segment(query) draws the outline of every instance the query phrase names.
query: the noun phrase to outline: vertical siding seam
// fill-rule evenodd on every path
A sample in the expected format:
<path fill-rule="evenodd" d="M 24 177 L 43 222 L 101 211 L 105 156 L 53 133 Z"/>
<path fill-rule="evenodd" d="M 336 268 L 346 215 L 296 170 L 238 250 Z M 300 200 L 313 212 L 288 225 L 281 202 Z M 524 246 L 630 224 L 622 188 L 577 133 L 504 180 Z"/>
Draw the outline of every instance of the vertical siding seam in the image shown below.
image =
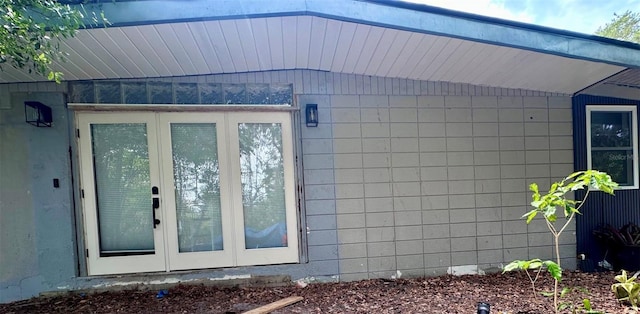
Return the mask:
<path fill-rule="evenodd" d="M 340 262 L 341 261 L 340 252 L 340 237 L 338 233 L 338 221 L 337 198 L 337 188 L 335 172 L 336 171 L 335 160 L 336 155 L 333 151 L 334 144 L 333 123 L 333 118 L 332 113 L 333 103 L 331 95 L 328 95 L 327 99 L 328 99 L 330 122 L 329 124 L 330 128 L 330 132 L 332 152 L 332 163 L 333 185 L 333 200 L 335 229 L 336 239 L 336 253 L 338 268 L 338 279 L 342 273 Z M 309 255 L 308 251 L 306 255 Z"/>
<path fill-rule="evenodd" d="M 477 207 L 477 203 L 475 199 L 476 195 L 478 194 L 476 182 L 477 182 L 475 172 L 475 147 L 474 142 L 475 136 L 473 130 L 474 121 L 473 110 L 473 101 L 472 96 L 467 93 L 469 100 L 471 115 L 471 128 L 472 132 L 471 137 L 471 151 L 473 163 L 472 162 L 473 172 L 472 177 L 474 197 L 474 214 L 476 225 L 476 233 L 477 235 L 478 214 Z M 479 252 L 478 238 L 476 235 L 476 248 L 475 252 L 477 265 L 480 265 Z M 505 259 L 501 258 L 502 262 Z"/>
<path fill-rule="evenodd" d="M 505 221 L 503 216 L 505 208 L 503 204 L 503 191 L 502 187 L 503 183 L 502 168 L 501 154 L 499 153 L 502 151 L 501 144 L 500 114 L 500 104 L 497 96 L 494 96 L 496 100 L 496 110 L 497 116 L 496 118 L 498 127 L 497 138 L 498 142 L 497 155 L 498 171 L 499 195 L 501 215 L 501 225 Z M 503 261 L 506 262 L 508 261 L 504 261 L 505 239 L 504 227 L 501 233 L 503 243 L 502 247 Z M 527 238 L 527 259 L 529 255 L 528 248 L 528 235 Z"/>
<path fill-rule="evenodd" d="M 422 152 L 420 138 L 420 125 L 419 114 L 416 122 L 417 126 L 418 152 L 418 175 L 419 195 L 418 202 L 420 213 L 421 218 L 420 225 L 420 237 L 422 245 L 421 249 L 422 261 L 422 271 L 426 276 L 426 254 L 424 248 L 424 221 L 423 216 L 425 215 L 424 210 L 423 204 L 422 179 Z M 418 113 L 420 108 L 419 105 L 418 96 L 414 96 L 416 97 L 416 109 Z"/>
<path fill-rule="evenodd" d="M 448 174 L 449 166 L 449 162 L 448 158 L 446 158 L 448 150 L 448 144 L 447 140 L 448 136 L 447 131 L 447 104 L 446 106 L 448 96 L 443 96 L 443 109 L 445 114 L 444 125 L 445 123 L 444 134 L 445 157 L 445 161 L 447 184 L 447 207 L 449 219 L 448 226 L 449 233 L 448 237 L 449 241 L 448 240 L 449 248 L 448 252 L 449 254 L 449 268 L 453 266 L 452 242 L 451 231 L 452 226 L 451 221 L 451 214 L 450 193 L 448 184 L 449 180 L 449 172 Z M 477 236 L 477 229 L 476 234 Z"/>
<path fill-rule="evenodd" d="M 391 108 L 392 108 L 390 96 L 386 96 L 389 113 L 389 122 L 387 127 L 389 136 L 389 151 L 390 161 L 389 165 L 390 183 L 390 188 L 392 204 L 392 213 L 391 217 L 393 229 L 393 239 L 392 239 L 395 265 L 396 271 L 398 268 L 398 257 L 396 249 L 397 243 L 397 236 L 396 232 L 397 228 L 395 217 L 396 213 L 395 202 L 396 195 L 395 194 L 395 181 L 393 178 L 394 169 L 393 162 L 393 152 L 391 128 L 392 123 L 391 118 Z M 417 112 L 417 106 L 416 109 Z"/>
<path fill-rule="evenodd" d="M 363 197 L 362 195 L 364 211 L 363 217 L 364 219 L 364 234 L 365 255 L 366 265 L 365 263 L 366 271 L 366 278 L 370 278 L 369 273 L 369 260 L 370 256 L 369 251 L 369 245 L 367 219 L 367 214 L 368 212 L 366 202 L 366 182 L 364 172 L 365 172 L 364 151 L 364 139 L 362 127 L 363 123 L 362 114 L 362 96 L 357 96 L 358 102 L 358 106 L 357 106 L 359 113 L 360 117 L 359 127 L 360 125 L 360 140 L 361 152 L 360 154 L 361 168 L 363 172 L 362 181 Z"/>

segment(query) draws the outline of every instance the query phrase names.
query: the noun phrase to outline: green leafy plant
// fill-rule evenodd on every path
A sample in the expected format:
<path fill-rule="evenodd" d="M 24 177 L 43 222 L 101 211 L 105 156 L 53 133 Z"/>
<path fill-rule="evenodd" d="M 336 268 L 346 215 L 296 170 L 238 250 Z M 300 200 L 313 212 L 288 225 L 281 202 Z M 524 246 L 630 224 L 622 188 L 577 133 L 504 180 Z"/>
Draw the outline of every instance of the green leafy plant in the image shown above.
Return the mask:
<path fill-rule="evenodd" d="M 614 18 L 608 23 L 598 28 L 595 34 L 601 36 L 608 37 L 631 42 L 640 43 L 640 12 L 633 12 L 628 10 L 621 14 L 614 13 Z"/>
<path fill-rule="evenodd" d="M 577 304 L 575 304 L 569 301 L 561 302 L 558 306 L 558 311 L 562 311 L 568 309 L 574 314 L 578 313 L 595 314 L 602 314 L 603 312 L 593 309 L 590 299 L 584 297 L 581 302 Z M 576 293 L 588 294 L 587 288 L 579 287 L 564 287 L 559 294 L 559 298 L 565 298 L 571 294 Z M 548 292 L 548 296 L 553 296 L 554 292 Z"/>
<path fill-rule="evenodd" d="M 572 312 L 573 314 L 577 313 L 596 314 L 600 314 L 604 313 L 604 312 L 596 310 L 593 309 L 590 300 L 586 298 L 582 300 L 582 305 L 580 306 L 573 307 Z"/>
<path fill-rule="evenodd" d="M 614 279 L 619 283 L 614 283 L 611 288 L 614 293 L 616 297 L 619 301 L 625 301 L 631 304 L 636 310 L 640 304 L 640 282 L 636 282 L 640 272 L 636 272 L 632 277 L 628 277 L 627 271 L 623 270 L 621 274 L 614 277 Z"/>
<path fill-rule="evenodd" d="M 512 262 L 505 266 L 503 272 L 518 270 L 524 270 L 531 283 L 533 294 L 536 298 L 536 291 L 535 284 L 539 278 L 541 272 L 545 269 L 548 271 L 553 278 L 559 277 L 561 270 L 555 262 L 551 261 L 544 261 L 537 259 L 525 260 L 516 260 Z"/>
<path fill-rule="evenodd" d="M 542 261 L 538 258 L 527 261 L 513 261 L 504 267 L 504 271 L 525 270 L 532 284 L 535 296 L 535 283 L 541 270 L 546 269 L 554 280 L 554 307 L 557 314 L 560 310 L 558 303 L 558 286 L 562 276 L 559 239 L 562 233 L 569 225 L 577 214 L 581 214 L 580 210 L 591 191 L 598 190 L 612 195 L 618 184 L 614 182 L 608 174 L 595 170 L 574 172 L 559 182 L 553 182 L 547 194 L 541 194 L 537 183 L 532 183 L 529 188 L 533 192 L 531 205 L 533 209 L 522 215 L 528 225 L 538 215 L 543 217 L 547 227 L 553 237 L 556 261 Z M 571 199 L 571 193 L 580 190 L 586 190 L 583 198 L 579 201 Z M 564 214 L 564 223 L 556 225 L 558 218 L 558 209 Z M 536 276 L 532 277 L 528 271 L 537 268 Z M 591 309 L 591 305 L 588 301 L 588 308 Z"/>
<path fill-rule="evenodd" d="M 5 62 L 16 68 L 25 69 L 30 73 L 34 73 L 45 76 L 50 80 L 61 82 L 62 73 L 55 71 L 51 68 L 52 62 L 56 60 L 64 60 L 66 53 L 60 49 L 60 43 L 62 39 L 74 37 L 78 29 L 85 27 L 85 15 L 89 15 L 83 7 L 79 10 L 67 4 L 62 4 L 55 0 L 0 0 L 0 54 L 0 71 Z M 93 11 L 90 15 L 93 23 L 101 22 L 105 26 L 109 23 L 102 13 L 96 15 Z"/>

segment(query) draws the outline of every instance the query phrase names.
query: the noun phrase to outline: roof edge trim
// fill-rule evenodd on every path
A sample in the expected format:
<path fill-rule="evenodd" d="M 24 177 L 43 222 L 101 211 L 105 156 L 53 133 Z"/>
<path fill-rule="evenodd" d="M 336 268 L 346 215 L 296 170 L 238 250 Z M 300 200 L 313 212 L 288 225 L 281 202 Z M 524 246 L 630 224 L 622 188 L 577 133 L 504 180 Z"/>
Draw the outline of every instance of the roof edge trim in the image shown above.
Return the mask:
<path fill-rule="evenodd" d="M 182 22 L 305 15 L 321 17 L 369 25 L 456 38 L 584 60 L 604 63 L 633 68 L 640 68 L 640 45 L 611 39 L 487 17 L 417 4 L 391 0 L 269 0 L 220 0 L 215 2 L 207 0 L 148 0 L 144 1 L 125 1 L 84 5 L 86 10 L 103 11 L 114 27 Z M 148 7 L 157 7 L 151 11 Z"/>
<path fill-rule="evenodd" d="M 387 6 L 418 11 L 444 15 L 465 19 L 478 21 L 493 24 L 497 24 L 536 31 L 551 33 L 561 36 L 575 37 L 579 38 L 622 46 L 634 49 L 640 49 L 640 44 L 594 35 L 533 24 L 509 20 L 493 17 L 458 11 L 422 4 L 395 0 L 356 0 L 358 1 L 374 3 Z"/>

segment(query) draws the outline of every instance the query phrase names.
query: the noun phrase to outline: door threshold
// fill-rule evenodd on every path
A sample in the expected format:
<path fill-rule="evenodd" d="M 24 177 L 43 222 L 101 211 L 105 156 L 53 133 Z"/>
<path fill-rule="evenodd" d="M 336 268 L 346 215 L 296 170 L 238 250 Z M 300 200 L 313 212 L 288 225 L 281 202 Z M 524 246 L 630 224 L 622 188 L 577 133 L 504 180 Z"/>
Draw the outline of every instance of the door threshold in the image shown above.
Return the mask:
<path fill-rule="evenodd" d="M 292 283 L 290 275 L 263 275 L 241 274 L 234 275 L 226 274 L 218 276 L 212 276 L 211 272 L 196 272 L 184 271 L 179 274 L 173 273 L 144 273 L 117 275 L 113 275 L 94 277 L 79 277 L 75 278 L 75 287 L 58 287 L 60 290 L 49 291 L 41 293 L 41 296 L 54 296 L 69 293 L 83 293 L 90 294 L 103 292 L 116 291 L 136 290 L 141 291 L 169 289 L 178 285 L 197 285 L 227 287 L 273 287 L 291 285 Z"/>

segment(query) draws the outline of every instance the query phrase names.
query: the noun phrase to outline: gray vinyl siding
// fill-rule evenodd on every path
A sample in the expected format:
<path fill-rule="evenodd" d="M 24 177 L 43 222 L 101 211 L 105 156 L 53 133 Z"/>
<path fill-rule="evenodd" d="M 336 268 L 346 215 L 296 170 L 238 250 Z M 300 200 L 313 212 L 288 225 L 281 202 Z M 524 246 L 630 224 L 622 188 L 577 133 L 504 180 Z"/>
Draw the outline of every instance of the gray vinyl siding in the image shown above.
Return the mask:
<path fill-rule="evenodd" d="M 303 166 L 300 175 L 304 183 L 304 223 L 308 261 L 295 265 L 279 265 L 224 269 L 167 275 L 181 280 L 250 274 L 255 275 L 285 274 L 294 279 L 312 277 L 321 280 L 351 280 L 393 276 L 398 269 L 405 277 L 444 274 L 453 266 L 476 265 L 482 270 L 493 270 L 512 259 L 552 257 L 551 239 L 540 220 L 526 226 L 520 217 L 527 209 L 529 200 L 528 183 L 536 182 L 544 186 L 573 170 L 571 99 L 569 95 L 441 82 L 418 81 L 305 70 L 292 70 L 203 76 L 144 79 L 148 81 L 229 83 L 293 83 L 295 105 L 303 109 L 306 103 L 318 103 L 320 123 L 317 128 L 307 128 L 303 121 L 298 125 Z M 83 278 L 70 262 L 44 266 L 35 266 L 23 275 L 11 274 L 14 279 L 0 280 L 0 301 L 30 297 L 44 291 L 114 284 L 123 278 Z M 0 124 L 0 129 L 32 136 L 30 150 L 14 149 L 3 160 L 29 160 L 44 153 L 38 143 L 52 140 L 53 133 L 15 124 Z M 18 93 L 67 92 L 67 84 L 44 83 L 11 84 L 0 90 L 3 101 Z M 5 205 L 0 204 L 0 215 L 26 221 L 36 227 L 31 215 L 41 215 L 45 209 L 30 205 L 18 211 Z M 562 239 L 562 255 L 565 268 L 575 268 L 575 229 L 573 225 Z M 37 278 L 51 269 L 63 269 L 77 277 L 34 285 L 22 279 Z M 59 193 L 71 194 L 71 169 L 65 164 L 54 169 L 63 183 Z M 9 100 L 11 111 L 0 105 L 0 116 L 18 122 L 22 104 Z M 39 253 L 34 250 L 49 242 L 35 243 L 26 240 L 22 243 L 10 243 L 11 247 L 32 247 L 31 259 L 36 262 Z M 47 241 L 70 243 L 69 235 L 53 233 Z M 55 203 L 56 210 L 74 215 L 70 204 Z M 54 140 L 72 142 L 71 133 L 61 132 Z M 56 254 L 75 257 L 73 244 Z M 30 239 L 22 230 L 14 230 L 17 239 Z M 17 189 L 29 190 L 35 182 L 26 182 Z M 73 217 L 65 217 L 60 224 L 72 224 Z M 61 107 L 54 110 L 66 110 L 65 115 L 71 117 L 74 112 Z"/>
<path fill-rule="evenodd" d="M 482 86 L 459 83 L 423 81 L 358 75 L 308 70 L 283 70 L 279 71 L 253 72 L 196 76 L 135 79 L 127 79 L 127 81 L 146 81 L 208 83 L 289 83 L 294 84 L 294 93 L 299 95 L 303 94 L 324 95 L 399 95 L 478 96 L 554 96 L 569 97 L 570 95 L 529 90 Z M 67 83 L 58 84 L 51 82 L 36 82 L 32 83 L 25 83 L 7 84 L 9 92 L 67 92 Z"/>
<path fill-rule="evenodd" d="M 476 265 L 482 270 L 495 269 L 514 259 L 552 257 L 551 239 L 542 221 L 535 221 L 527 227 L 519 217 L 526 211 L 529 200 L 528 185 L 533 182 L 546 186 L 573 170 L 571 115 L 571 101 L 569 97 L 549 96 L 490 96 L 481 94 L 465 96 L 337 95 L 326 96 L 299 95 L 299 104 L 318 103 L 321 116 L 319 128 L 302 128 L 307 207 L 327 206 L 327 211 L 318 210 L 320 215 L 331 216 L 335 207 L 341 280 L 388 277 L 400 270 L 403 274 L 417 276 L 444 274 L 453 266 Z M 562 240 L 562 256 L 566 268 L 575 268 L 575 237 L 573 225 Z"/>

